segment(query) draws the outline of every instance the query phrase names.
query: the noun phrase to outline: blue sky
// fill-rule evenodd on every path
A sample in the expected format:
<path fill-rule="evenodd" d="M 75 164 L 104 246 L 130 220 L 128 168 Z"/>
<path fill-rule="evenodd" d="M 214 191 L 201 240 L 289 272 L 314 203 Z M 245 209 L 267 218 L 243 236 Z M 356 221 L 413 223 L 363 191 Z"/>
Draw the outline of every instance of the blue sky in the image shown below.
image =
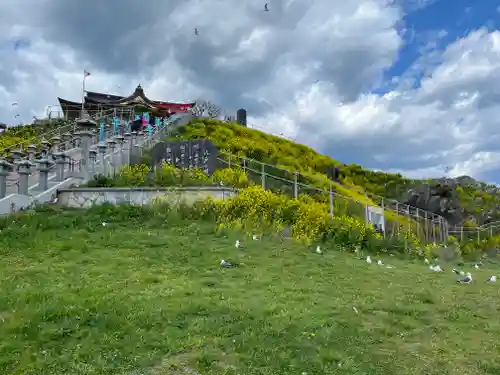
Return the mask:
<path fill-rule="evenodd" d="M 429 50 L 434 52 L 443 50 L 457 39 L 464 37 L 472 31 L 485 27 L 492 29 L 500 29 L 500 4 L 493 0 L 478 1 L 466 0 L 436 0 L 424 7 L 413 11 L 407 8 L 408 13 L 404 16 L 404 43 L 398 54 L 398 57 L 390 68 L 384 71 L 384 86 L 393 87 L 390 82 L 393 77 L 399 77 L 409 70 L 417 59 L 428 56 Z M 418 87 L 421 74 L 416 74 L 416 80 L 413 85 Z M 388 91 L 381 88 L 372 91 L 378 93 L 383 93 Z"/>

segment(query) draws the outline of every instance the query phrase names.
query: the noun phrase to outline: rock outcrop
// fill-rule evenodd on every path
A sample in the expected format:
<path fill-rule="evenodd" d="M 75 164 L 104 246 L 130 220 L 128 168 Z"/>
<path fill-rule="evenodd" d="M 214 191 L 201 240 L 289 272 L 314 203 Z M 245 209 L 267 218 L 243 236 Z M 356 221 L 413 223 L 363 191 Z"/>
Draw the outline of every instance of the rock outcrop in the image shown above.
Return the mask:
<path fill-rule="evenodd" d="M 423 184 L 409 189 L 405 197 L 403 197 L 402 202 L 416 208 L 437 214 L 445 218 L 450 225 L 459 225 L 464 219 L 464 213 L 460 205 L 457 193 L 454 184 L 450 182 L 439 182 L 434 184 Z"/>

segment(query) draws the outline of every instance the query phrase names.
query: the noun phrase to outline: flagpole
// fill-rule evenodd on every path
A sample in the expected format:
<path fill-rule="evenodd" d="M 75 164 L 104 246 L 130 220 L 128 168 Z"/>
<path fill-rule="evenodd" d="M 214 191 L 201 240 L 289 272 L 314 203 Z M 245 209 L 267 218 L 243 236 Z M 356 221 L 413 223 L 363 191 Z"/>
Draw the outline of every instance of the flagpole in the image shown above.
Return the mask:
<path fill-rule="evenodd" d="M 84 69 L 83 77 L 82 90 L 82 95 L 81 112 L 81 116 L 79 117 L 83 118 L 84 113 L 84 109 L 85 91 L 85 83 L 87 75 L 87 73 Z"/>

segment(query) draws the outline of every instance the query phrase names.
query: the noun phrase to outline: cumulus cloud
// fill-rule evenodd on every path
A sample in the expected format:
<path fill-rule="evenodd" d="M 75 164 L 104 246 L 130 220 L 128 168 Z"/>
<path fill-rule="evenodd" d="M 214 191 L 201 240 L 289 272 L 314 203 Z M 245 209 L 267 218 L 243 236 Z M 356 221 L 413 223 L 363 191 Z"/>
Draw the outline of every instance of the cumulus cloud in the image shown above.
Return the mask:
<path fill-rule="evenodd" d="M 382 80 L 384 71 L 394 65 L 407 34 L 415 32 L 404 28 L 404 13 L 434 3 L 427 0 L 278 0 L 269 2 L 271 12 L 264 12 L 263 5 L 250 0 L 172 0 L 166 5 L 164 1 L 152 0 L 146 5 L 130 0 L 116 2 L 61 0 L 17 1 L 0 0 L 0 51 L 3 57 L 0 63 L 0 120 L 12 123 L 17 112 L 27 122 L 35 115 L 40 116 L 61 97 L 80 101 L 83 69 L 93 73 L 87 81 L 87 89 L 127 95 L 141 82 L 150 97 L 157 100 L 183 101 L 207 98 L 232 111 L 242 107 L 248 109 L 252 124 L 271 132 L 282 133 L 345 162 L 355 162 L 377 169 L 400 171 L 415 176 L 442 175 L 445 166 L 455 174 L 481 175 L 496 168 L 498 128 L 500 68 L 499 31 L 478 30 L 442 49 L 434 42 L 447 33 L 441 29 L 422 51 L 422 56 L 402 77 L 394 77 L 388 86 Z M 193 31 L 195 27 L 200 31 L 197 37 Z M 16 109 L 10 104 L 20 102 Z"/>

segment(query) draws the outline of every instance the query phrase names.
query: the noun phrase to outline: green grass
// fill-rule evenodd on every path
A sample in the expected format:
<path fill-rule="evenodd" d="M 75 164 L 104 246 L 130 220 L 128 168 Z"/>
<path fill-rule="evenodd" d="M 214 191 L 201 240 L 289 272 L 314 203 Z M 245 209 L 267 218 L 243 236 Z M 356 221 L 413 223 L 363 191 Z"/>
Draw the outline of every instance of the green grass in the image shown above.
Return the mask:
<path fill-rule="evenodd" d="M 214 374 L 362 374 L 366 375 L 437 374 L 500 374 L 500 355 L 499 287 L 482 282 L 496 270 L 492 268 L 473 272 L 477 282 L 468 286 L 455 285 L 450 266 L 445 274 L 433 273 L 420 263 L 389 257 L 384 260 L 396 268 L 389 269 L 367 264 L 352 255 L 329 249 L 319 256 L 310 248 L 293 241 L 264 236 L 263 241 L 253 241 L 234 232 L 216 235 L 212 224 L 156 215 L 145 216 L 134 209 L 96 208 L 84 214 L 49 212 L 18 216 L 2 230 L 0 241 L 0 374 L 69 374 L 180 375 L 184 369 L 196 369 L 201 375 Z M 220 269 L 220 259 L 244 262 L 240 268 Z M 235 238 L 245 239 L 247 249 L 235 250 Z M 110 222 L 103 228 L 101 221 Z"/>

